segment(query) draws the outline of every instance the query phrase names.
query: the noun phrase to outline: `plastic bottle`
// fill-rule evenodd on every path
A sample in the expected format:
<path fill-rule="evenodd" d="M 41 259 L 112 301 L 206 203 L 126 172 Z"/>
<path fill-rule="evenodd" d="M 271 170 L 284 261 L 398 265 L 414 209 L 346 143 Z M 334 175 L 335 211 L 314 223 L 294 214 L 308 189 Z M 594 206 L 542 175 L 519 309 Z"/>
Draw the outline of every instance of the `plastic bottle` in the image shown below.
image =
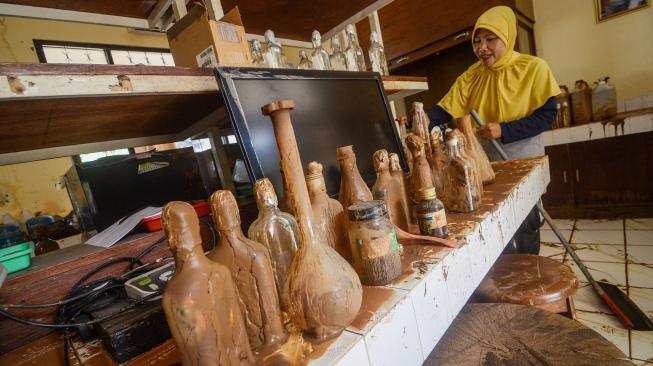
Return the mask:
<path fill-rule="evenodd" d="M 370 47 L 368 51 L 372 71 L 378 72 L 382 75 L 389 75 L 386 58 L 383 46 L 381 45 L 379 37 L 377 31 L 372 31 L 370 34 Z"/>
<path fill-rule="evenodd" d="M 266 30 L 264 34 L 265 39 L 267 43 L 267 46 L 263 54 L 265 60 L 269 67 L 274 68 L 283 68 L 287 67 L 287 63 L 281 46 L 276 40 L 273 30 Z"/>
<path fill-rule="evenodd" d="M 348 46 L 345 53 L 347 60 L 347 66 L 349 71 L 365 71 L 366 69 L 364 57 L 362 49 L 359 45 L 357 40 L 355 31 L 353 25 L 347 25 L 345 30 L 348 40 Z"/>
<path fill-rule="evenodd" d="M 330 61 L 332 69 L 335 70 L 347 71 L 346 57 L 345 56 L 341 49 L 340 43 L 337 35 L 331 39 L 332 54 L 330 56 Z"/>
<path fill-rule="evenodd" d="M 587 82 L 583 80 L 578 80 L 575 84 L 575 88 L 571 94 L 573 121 L 574 126 L 587 123 L 592 120 L 592 92 Z"/>
<path fill-rule="evenodd" d="M 609 78 L 608 76 L 600 78 L 597 84 L 592 89 L 592 117 L 594 121 L 598 121 L 610 118 L 617 114 L 617 103 L 616 88 L 612 85 L 607 83 Z"/>
<path fill-rule="evenodd" d="M 311 57 L 312 62 L 315 70 L 332 70 L 329 56 L 327 52 L 323 49 L 322 45 L 321 34 L 315 29 L 312 33 L 312 37 L 313 51 Z"/>

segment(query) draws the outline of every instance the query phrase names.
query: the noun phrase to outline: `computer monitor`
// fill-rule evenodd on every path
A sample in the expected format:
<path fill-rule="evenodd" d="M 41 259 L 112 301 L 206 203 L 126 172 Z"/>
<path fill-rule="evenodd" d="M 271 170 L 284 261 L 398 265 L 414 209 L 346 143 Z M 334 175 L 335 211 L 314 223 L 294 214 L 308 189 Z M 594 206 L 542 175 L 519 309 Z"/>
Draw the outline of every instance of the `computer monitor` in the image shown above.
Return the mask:
<path fill-rule="evenodd" d="M 220 88 L 252 182 L 262 177 L 269 177 L 278 195 L 283 195 L 279 155 L 270 117 L 262 115 L 261 106 L 282 99 L 293 99 L 296 107 L 290 114 L 304 170 L 311 160 L 323 164 L 326 185 L 329 195 L 338 194 L 340 178 L 339 166 L 336 156 L 336 148 L 340 146 L 353 145 L 357 158 L 358 167 L 364 180 L 371 185 L 376 178 L 372 158 L 373 153 L 381 148 L 399 154 L 402 166 L 406 169 L 399 136 L 386 99 L 381 78 L 379 73 L 282 69 L 238 68 L 217 68 Z"/>

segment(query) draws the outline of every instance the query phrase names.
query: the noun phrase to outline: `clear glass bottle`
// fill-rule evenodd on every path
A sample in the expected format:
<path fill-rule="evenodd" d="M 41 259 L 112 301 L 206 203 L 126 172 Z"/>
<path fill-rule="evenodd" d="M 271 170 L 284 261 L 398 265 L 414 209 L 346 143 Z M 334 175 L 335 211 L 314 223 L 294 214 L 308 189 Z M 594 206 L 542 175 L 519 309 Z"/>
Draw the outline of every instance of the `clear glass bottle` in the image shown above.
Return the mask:
<path fill-rule="evenodd" d="M 445 181 L 445 197 L 445 206 L 448 211 L 462 212 L 466 213 L 471 212 L 477 209 L 481 203 L 481 195 L 478 189 L 477 180 L 474 170 L 468 162 L 462 158 L 458 139 L 454 137 L 447 140 L 447 148 L 449 156 L 448 162 L 444 169 Z"/>
<path fill-rule="evenodd" d="M 331 70 L 332 68 L 330 63 L 330 59 L 328 53 L 323 49 L 322 45 L 321 34 L 316 29 L 312 33 L 312 37 L 313 51 L 311 57 L 312 62 L 315 70 Z"/>
<path fill-rule="evenodd" d="M 261 46 L 260 41 L 256 39 L 254 39 L 251 43 L 250 45 L 253 61 L 254 66 L 259 67 L 265 67 L 265 68 L 269 67 L 268 63 L 267 62 L 263 56 L 263 52 Z"/>
<path fill-rule="evenodd" d="M 271 182 L 266 178 L 262 178 L 257 180 L 254 187 L 259 214 L 256 220 L 250 225 L 247 235 L 249 239 L 259 242 L 269 249 L 271 256 L 271 262 L 280 299 L 284 293 L 287 280 L 288 269 L 293 258 L 298 248 L 298 227 L 295 218 L 291 215 L 282 211 L 277 207 L 278 201 Z"/>
<path fill-rule="evenodd" d="M 389 75 L 386 58 L 383 46 L 381 45 L 379 37 L 377 31 L 372 31 L 370 35 L 370 47 L 368 51 L 372 71 L 378 72 L 382 75 Z"/>
<path fill-rule="evenodd" d="M 341 49 L 340 42 L 337 35 L 331 39 L 332 54 L 330 56 L 330 61 L 332 69 L 335 70 L 347 71 L 346 57 L 345 56 Z"/>
<path fill-rule="evenodd" d="M 389 217 L 385 203 L 381 200 L 354 203 L 348 209 L 349 220 L 348 235 L 353 258 L 353 264 L 363 284 L 373 286 L 386 285 L 401 275 L 402 269 L 399 248 L 394 227 Z"/>
<path fill-rule="evenodd" d="M 366 71 L 364 56 L 362 49 L 359 45 L 356 38 L 356 34 L 353 25 L 347 25 L 345 30 L 348 40 L 348 46 L 345 53 L 347 60 L 347 66 L 349 71 Z"/>
<path fill-rule="evenodd" d="M 415 195 L 417 202 L 415 206 L 417 219 L 421 235 L 437 237 L 442 238 L 446 238 L 448 234 L 446 217 L 444 205 L 437 197 L 435 187 L 419 190 Z"/>
<path fill-rule="evenodd" d="M 266 30 L 264 35 L 267 45 L 263 55 L 264 58 L 269 67 L 274 68 L 283 68 L 287 67 L 287 63 L 281 46 L 276 40 L 273 30 Z"/>
<path fill-rule="evenodd" d="M 308 57 L 305 50 L 300 50 L 299 53 L 300 61 L 297 67 L 299 69 L 310 70 L 314 69 L 313 64 L 309 58 Z"/>

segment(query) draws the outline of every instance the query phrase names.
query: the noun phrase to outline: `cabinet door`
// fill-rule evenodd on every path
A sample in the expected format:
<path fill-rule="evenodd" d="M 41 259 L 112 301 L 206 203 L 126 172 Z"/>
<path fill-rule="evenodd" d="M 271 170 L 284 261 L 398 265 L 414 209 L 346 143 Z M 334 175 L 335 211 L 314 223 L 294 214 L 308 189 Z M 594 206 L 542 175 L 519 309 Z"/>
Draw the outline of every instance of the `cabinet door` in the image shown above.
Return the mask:
<path fill-rule="evenodd" d="M 609 206 L 640 206 L 653 204 L 653 146 L 649 143 L 653 137 L 653 132 L 650 132 L 571 144 L 570 151 L 573 169 L 574 198 L 578 206 L 602 207 Z"/>
<path fill-rule="evenodd" d="M 569 145 L 561 145 L 549 146 L 545 148 L 545 152 L 549 159 L 550 177 L 550 184 L 548 185 L 546 193 L 542 197 L 543 203 L 547 208 L 554 207 L 572 207 L 574 204 L 572 186 L 572 180 L 571 167 L 569 153 Z"/>

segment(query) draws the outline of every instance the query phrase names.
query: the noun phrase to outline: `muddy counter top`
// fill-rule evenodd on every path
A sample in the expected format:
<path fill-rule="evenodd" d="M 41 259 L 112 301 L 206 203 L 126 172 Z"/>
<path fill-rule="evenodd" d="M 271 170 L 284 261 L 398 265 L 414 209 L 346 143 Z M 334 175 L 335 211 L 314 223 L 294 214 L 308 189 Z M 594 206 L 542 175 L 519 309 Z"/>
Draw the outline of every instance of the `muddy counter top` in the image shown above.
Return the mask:
<path fill-rule="evenodd" d="M 549 167 L 547 157 L 514 161 L 492 163 L 497 177 L 494 183 L 485 187 L 482 207 L 470 214 L 447 214 L 450 236 L 460 241 L 462 245 L 455 249 L 423 244 L 419 242 L 403 242 L 403 275 L 390 285 L 378 287 L 364 286 L 363 304 L 355 321 L 336 339 L 319 346 L 309 357 L 311 365 L 421 365 L 440 339 L 495 261 L 522 221 L 534 206 L 549 182 Z M 31 353 L 50 354 L 49 361 L 54 354 L 50 347 L 33 347 L 38 341 L 0 357 L 0 364 L 29 365 L 36 364 L 45 359 L 27 355 Z M 168 365 L 175 356 L 166 344 L 138 359 L 140 363 Z M 82 355 L 85 365 L 111 365 L 113 361 L 104 354 L 101 345 L 86 348 Z M 25 357 L 15 357 L 19 350 Z M 158 351 L 162 357 L 154 356 Z"/>

